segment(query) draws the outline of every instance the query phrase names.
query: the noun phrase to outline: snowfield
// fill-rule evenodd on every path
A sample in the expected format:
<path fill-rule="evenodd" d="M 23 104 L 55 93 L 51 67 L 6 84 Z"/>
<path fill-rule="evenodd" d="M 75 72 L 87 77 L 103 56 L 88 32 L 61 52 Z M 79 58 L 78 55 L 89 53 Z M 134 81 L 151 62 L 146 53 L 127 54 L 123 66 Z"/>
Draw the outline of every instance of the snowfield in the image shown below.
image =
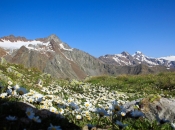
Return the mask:
<path fill-rule="evenodd" d="M 28 46 L 30 44 L 34 45 L 41 44 L 47 44 L 40 41 L 32 40 L 34 41 L 28 41 L 26 42 L 22 41 L 12 42 L 8 40 L 3 40 L 3 42 L 0 41 L 0 47 L 3 47 L 5 49 L 18 49 L 22 46 Z"/>

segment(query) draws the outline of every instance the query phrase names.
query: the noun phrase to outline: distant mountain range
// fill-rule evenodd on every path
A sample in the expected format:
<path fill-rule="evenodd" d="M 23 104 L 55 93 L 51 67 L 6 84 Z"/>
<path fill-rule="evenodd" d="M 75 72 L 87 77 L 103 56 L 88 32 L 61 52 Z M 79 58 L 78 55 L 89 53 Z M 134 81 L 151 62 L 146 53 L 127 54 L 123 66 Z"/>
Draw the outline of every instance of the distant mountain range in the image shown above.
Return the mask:
<path fill-rule="evenodd" d="M 161 65 L 167 67 L 167 69 L 174 68 L 175 68 L 175 56 L 171 56 L 156 58 L 149 57 L 144 55 L 142 52 L 139 51 L 135 52 L 135 54 L 131 55 L 130 54 L 126 52 L 122 52 L 121 54 L 109 55 L 101 56 L 98 58 L 106 63 L 114 65 L 125 66 L 133 65 L 144 64 L 150 67 L 156 66 L 157 65 Z"/>
<path fill-rule="evenodd" d="M 130 54 L 126 52 L 122 52 L 121 54 L 109 55 L 102 56 L 98 58 L 96 58 L 89 54 L 85 52 L 71 47 L 67 44 L 61 41 L 56 35 L 52 35 L 46 38 L 40 38 L 33 40 L 29 40 L 24 37 L 16 37 L 11 35 L 0 38 L 0 57 L 4 59 L 10 63 L 22 64 L 26 67 L 33 67 L 37 68 L 43 72 L 51 74 L 54 78 L 67 78 L 71 79 L 74 78 L 79 79 L 83 79 L 87 76 L 108 75 L 132 74 L 137 74 L 156 73 L 166 71 L 174 71 L 175 65 L 175 56 L 158 58 L 150 58 L 142 54 L 141 52 L 137 51 L 134 55 L 130 55 Z"/>

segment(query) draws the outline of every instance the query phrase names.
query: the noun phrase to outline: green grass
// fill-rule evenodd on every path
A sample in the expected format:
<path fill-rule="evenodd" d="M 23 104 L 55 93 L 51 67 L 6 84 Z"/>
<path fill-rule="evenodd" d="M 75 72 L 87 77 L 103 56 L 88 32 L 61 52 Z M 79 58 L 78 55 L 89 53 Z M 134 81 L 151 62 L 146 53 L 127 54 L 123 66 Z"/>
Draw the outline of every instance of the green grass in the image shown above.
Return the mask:
<path fill-rule="evenodd" d="M 175 96 L 175 72 L 169 72 L 165 73 L 154 74 L 140 75 L 123 75 L 115 77 L 109 76 L 102 76 L 92 77 L 84 82 L 89 83 L 96 85 L 100 85 L 108 88 L 111 90 L 115 90 L 123 92 L 132 93 L 139 93 L 144 94 L 142 93 L 149 94 L 155 94 L 159 93 L 160 94 L 164 94 L 165 97 Z"/>

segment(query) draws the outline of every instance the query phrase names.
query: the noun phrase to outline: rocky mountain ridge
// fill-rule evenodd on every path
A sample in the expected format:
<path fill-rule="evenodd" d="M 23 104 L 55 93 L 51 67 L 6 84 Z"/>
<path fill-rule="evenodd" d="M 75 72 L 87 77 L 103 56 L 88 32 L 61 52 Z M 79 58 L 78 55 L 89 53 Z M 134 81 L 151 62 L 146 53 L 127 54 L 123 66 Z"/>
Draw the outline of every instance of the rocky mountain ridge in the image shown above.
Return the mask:
<path fill-rule="evenodd" d="M 167 71 L 166 67 L 160 66 L 152 67 L 152 68 L 145 65 L 133 63 L 137 61 L 131 56 L 127 53 L 123 53 L 121 58 L 126 59 L 129 64 L 124 66 L 119 66 L 115 64 L 107 63 L 104 60 L 96 58 L 87 53 L 77 49 L 71 47 L 67 44 L 61 41 L 56 35 L 52 35 L 46 38 L 40 38 L 33 40 L 29 40 L 23 37 L 16 37 L 11 35 L 9 36 L 0 38 L 0 46 L 1 52 L 0 56 L 7 60 L 6 61 L 11 63 L 22 64 L 26 67 L 33 67 L 37 68 L 43 72 L 51 74 L 55 78 L 83 79 L 87 76 L 109 75 L 130 74 L 136 74 L 155 73 L 165 71 Z M 135 66 L 130 66 L 132 64 Z"/>
<path fill-rule="evenodd" d="M 174 68 L 175 68 L 175 56 L 164 57 L 156 58 L 149 57 L 143 54 L 142 52 L 138 51 L 136 52 L 132 55 L 131 55 L 127 52 L 123 52 L 120 54 L 110 55 L 100 56 L 99 59 L 106 63 L 114 65 L 123 66 L 133 65 L 144 64 L 150 67 L 160 65 L 167 67 L 167 69 Z"/>

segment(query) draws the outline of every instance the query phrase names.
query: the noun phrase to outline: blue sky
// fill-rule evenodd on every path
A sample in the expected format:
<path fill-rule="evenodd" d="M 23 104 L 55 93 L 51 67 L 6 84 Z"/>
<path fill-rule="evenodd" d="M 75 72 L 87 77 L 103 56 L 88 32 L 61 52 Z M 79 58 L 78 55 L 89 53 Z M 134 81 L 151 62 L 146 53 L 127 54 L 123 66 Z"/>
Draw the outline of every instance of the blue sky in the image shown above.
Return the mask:
<path fill-rule="evenodd" d="M 6 36 L 12 34 L 16 36 L 23 36 L 29 39 L 31 39 L 47 37 L 52 34 L 56 34 L 62 41 L 67 43 L 73 48 L 79 49 L 97 57 L 107 54 L 118 54 L 124 51 L 126 51 L 131 54 L 137 51 L 141 51 L 146 55 L 152 57 L 160 57 L 164 56 L 175 55 L 175 0 L 46 0 L 0 0 L 0 37 Z"/>

